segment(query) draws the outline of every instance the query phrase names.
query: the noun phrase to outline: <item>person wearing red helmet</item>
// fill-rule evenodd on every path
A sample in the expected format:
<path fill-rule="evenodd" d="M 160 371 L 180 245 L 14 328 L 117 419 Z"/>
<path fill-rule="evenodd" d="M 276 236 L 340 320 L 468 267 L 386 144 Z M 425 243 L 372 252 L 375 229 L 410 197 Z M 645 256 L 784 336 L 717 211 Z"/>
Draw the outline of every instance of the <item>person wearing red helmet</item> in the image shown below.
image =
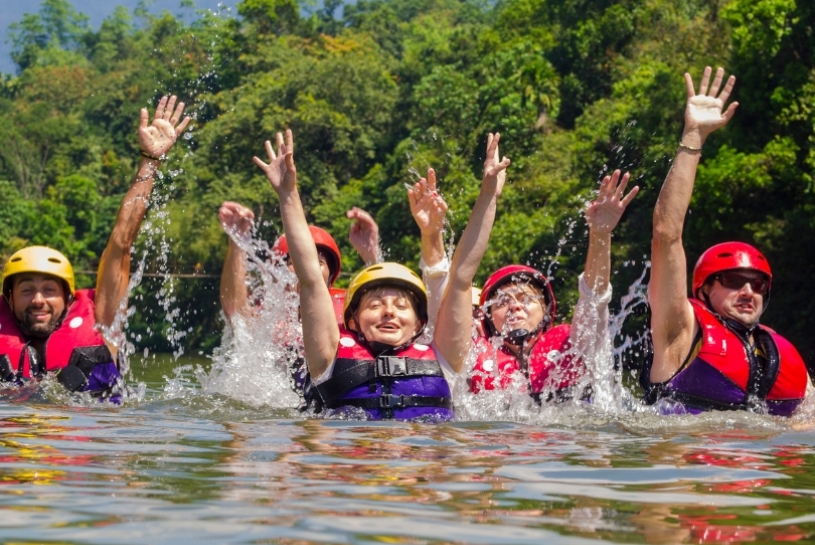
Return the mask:
<path fill-rule="evenodd" d="M 483 310 L 482 326 L 485 336 L 476 340 L 477 358 L 470 383 L 472 393 L 508 387 L 515 381 L 521 380 L 529 394 L 537 401 L 571 397 L 571 390 L 586 374 L 580 359 L 597 355 L 599 346 L 607 345 L 608 307 L 612 291 L 609 285 L 611 233 L 618 223 L 625 209 L 640 189 L 636 186 L 625 196 L 629 174 L 622 175 L 619 170 L 603 179 L 597 199 L 588 205 L 585 215 L 589 228 L 589 246 L 585 268 L 579 279 L 580 295 L 572 324 L 554 325 L 556 302 L 552 288 L 545 274 L 531 267 L 516 264 L 502 267 L 488 278 L 481 291 L 480 305 Z"/>
<path fill-rule="evenodd" d="M 240 312 L 245 312 L 250 308 L 246 283 L 246 253 L 234 238 L 249 238 L 254 220 L 254 214 L 251 209 L 234 202 L 224 202 L 219 211 L 219 218 L 223 228 L 230 235 L 220 283 L 220 300 L 225 314 L 229 318 Z M 341 256 L 339 248 L 331 235 L 319 227 L 309 225 L 309 231 L 318 249 L 318 258 L 324 280 L 331 291 L 340 316 L 344 291 L 332 287 L 341 273 Z M 272 251 L 275 256 L 286 259 L 288 267 L 293 271 L 293 267 L 288 261 L 288 243 L 285 234 L 276 240 L 272 247 Z"/>
<path fill-rule="evenodd" d="M 690 201 L 702 148 L 708 135 L 727 124 L 739 104 L 733 102 L 723 111 L 735 83 L 732 74 L 725 82 L 723 69 L 719 68 L 710 84 L 711 68 L 706 66 L 697 95 L 690 74 L 685 74 L 687 97 L 684 130 L 676 157 L 656 203 L 653 222 L 652 267 L 648 295 L 651 312 L 652 361 L 643 368 L 640 380 L 648 404 L 667 398 L 671 403 L 662 406 L 667 410 L 696 413 L 708 410 L 748 410 L 786 416 L 791 415 L 805 397 L 809 381 L 805 364 L 796 350 L 788 341 L 758 322 L 769 300 L 772 273 L 766 258 L 755 248 L 742 242 L 730 242 L 713 246 L 701 255 L 693 271 L 691 299 L 686 298 L 686 258 L 682 242 L 683 225 Z"/>

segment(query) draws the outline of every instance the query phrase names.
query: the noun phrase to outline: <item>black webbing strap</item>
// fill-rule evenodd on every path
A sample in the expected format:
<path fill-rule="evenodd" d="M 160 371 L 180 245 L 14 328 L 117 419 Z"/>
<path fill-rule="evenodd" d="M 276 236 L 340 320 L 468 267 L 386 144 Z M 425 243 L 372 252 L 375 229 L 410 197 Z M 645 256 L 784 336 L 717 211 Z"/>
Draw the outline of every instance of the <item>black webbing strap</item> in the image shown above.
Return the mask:
<path fill-rule="evenodd" d="M 345 406 L 352 406 L 365 409 L 375 409 L 390 410 L 417 407 L 438 407 L 448 409 L 452 409 L 452 400 L 446 397 L 426 396 L 408 396 L 400 395 L 384 394 L 378 397 L 346 399 L 338 400 L 329 408 L 335 408 Z"/>
<path fill-rule="evenodd" d="M 343 358 L 338 359 L 335 363 L 331 378 L 316 387 L 327 406 L 332 407 L 335 400 L 341 398 L 345 393 L 354 388 L 372 380 L 385 377 L 394 378 L 417 376 L 444 376 L 439 361 L 389 356 L 381 356 L 374 360 L 358 360 Z"/>

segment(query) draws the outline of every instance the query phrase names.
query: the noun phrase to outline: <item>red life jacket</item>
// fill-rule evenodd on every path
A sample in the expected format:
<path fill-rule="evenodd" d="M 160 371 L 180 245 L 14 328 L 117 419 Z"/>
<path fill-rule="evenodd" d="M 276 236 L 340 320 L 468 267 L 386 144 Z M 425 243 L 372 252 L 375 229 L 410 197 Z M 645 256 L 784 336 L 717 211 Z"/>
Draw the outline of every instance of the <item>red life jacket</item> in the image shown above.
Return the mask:
<path fill-rule="evenodd" d="M 368 346 L 355 333 L 342 329 L 331 378 L 315 387 L 323 403 L 328 408 L 351 406 L 365 409 L 370 418 L 379 419 L 384 418 L 411 419 L 432 416 L 438 419 L 453 419 L 452 395 L 433 347 L 413 342 L 403 347 L 397 347 L 391 352 L 374 356 Z"/>
<path fill-rule="evenodd" d="M 114 360 L 95 324 L 94 290 L 77 290 L 61 323 L 45 342 L 43 361 L 37 361 L 37 356 L 33 349 L 27 346 L 28 342 L 22 333 L 5 297 L 0 297 L 0 369 L 1 379 L 8 379 L 10 375 L 15 375 L 19 378 L 29 378 L 41 376 L 47 372 L 59 370 L 74 364 L 84 371 L 97 363 L 109 363 Z"/>
<path fill-rule="evenodd" d="M 570 324 L 563 324 L 538 334 L 527 360 L 527 384 L 528 392 L 535 397 L 545 389 L 557 391 L 566 389 L 576 384 L 583 373 L 582 363 L 567 353 L 570 348 Z M 480 337 L 476 340 L 477 359 L 470 382 L 471 392 L 476 393 L 482 390 L 506 389 L 512 381 L 515 374 L 523 372 L 520 363 L 516 357 L 506 346 L 502 345 L 496 350 L 488 338 Z"/>
<path fill-rule="evenodd" d="M 728 327 L 701 302 L 695 299 L 690 299 L 699 330 L 700 348 L 693 360 L 688 362 L 668 381 L 661 386 L 660 396 L 674 399 L 694 411 L 717 409 L 752 409 L 750 397 L 766 402 L 771 414 L 790 415 L 805 397 L 808 380 L 808 374 L 804 361 L 791 343 L 769 328 L 759 325 L 753 333 L 754 342 L 764 355 L 762 364 L 743 339 Z"/>

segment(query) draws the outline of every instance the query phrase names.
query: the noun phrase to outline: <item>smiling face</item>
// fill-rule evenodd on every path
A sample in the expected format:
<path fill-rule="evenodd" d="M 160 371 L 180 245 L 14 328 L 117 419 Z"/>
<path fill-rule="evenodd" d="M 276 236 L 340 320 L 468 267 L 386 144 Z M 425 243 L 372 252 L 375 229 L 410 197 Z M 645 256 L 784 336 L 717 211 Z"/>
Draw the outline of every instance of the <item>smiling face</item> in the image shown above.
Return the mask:
<path fill-rule="evenodd" d="M 364 293 L 357 308 L 349 322 L 350 328 L 362 334 L 367 341 L 382 343 L 393 346 L 400 346 L 409 342 L 416 334 L 420 332 L 424 324 L 418 316 L 414 299 L 411 293 L 404 289 L 389 287 L 382 287 Z"/>
<path fill-rule="evenodd" d="M 532 332 L 541 324 L 545 315 L 545 304 L 543 295 L 536 287 L 527 283 L 517 283 L 513 282 L 505 285 L 495 291 L 488 300 L 488 314 L 498 334 L 505 335 L 511 331 L 522 329 Z"/>
<path fill-rule="evenodd" d="M 22 333 L 27 336 L 43 338 L 51 334 L 56 328 L 66 306 L 65 288 L 63 282 L 58 278 L 50 275 L 39 273 L 22 273 L 12 278 L 13 284 L 9 300 L 9 304 L 20 326 Z"/>
<path fill-rule="evenodd" d="M 761 287 L 766 282 L 766 277 L 762 272 L 746 269 L 728 271 L 712 276 L 700 289 L 707 297 L 713 310 L 721 316 L 733 319 L 747 327 L 751 327 L 757 324 L 763 311 L 764 297 Z"/>

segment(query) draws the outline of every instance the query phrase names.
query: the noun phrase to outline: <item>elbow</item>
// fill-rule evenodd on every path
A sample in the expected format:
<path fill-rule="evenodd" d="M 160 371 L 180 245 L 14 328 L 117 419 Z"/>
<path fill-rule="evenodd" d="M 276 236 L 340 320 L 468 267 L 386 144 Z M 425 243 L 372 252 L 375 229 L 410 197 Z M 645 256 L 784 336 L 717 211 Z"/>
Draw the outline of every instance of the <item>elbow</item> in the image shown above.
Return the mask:
<path fill-rule="evenodd" d="M 662 246 L 681 243 L 682 235 L 682 230 L 665 225 L 660 222 L 655 221 L 652 234 L 652 247 Z"/>

